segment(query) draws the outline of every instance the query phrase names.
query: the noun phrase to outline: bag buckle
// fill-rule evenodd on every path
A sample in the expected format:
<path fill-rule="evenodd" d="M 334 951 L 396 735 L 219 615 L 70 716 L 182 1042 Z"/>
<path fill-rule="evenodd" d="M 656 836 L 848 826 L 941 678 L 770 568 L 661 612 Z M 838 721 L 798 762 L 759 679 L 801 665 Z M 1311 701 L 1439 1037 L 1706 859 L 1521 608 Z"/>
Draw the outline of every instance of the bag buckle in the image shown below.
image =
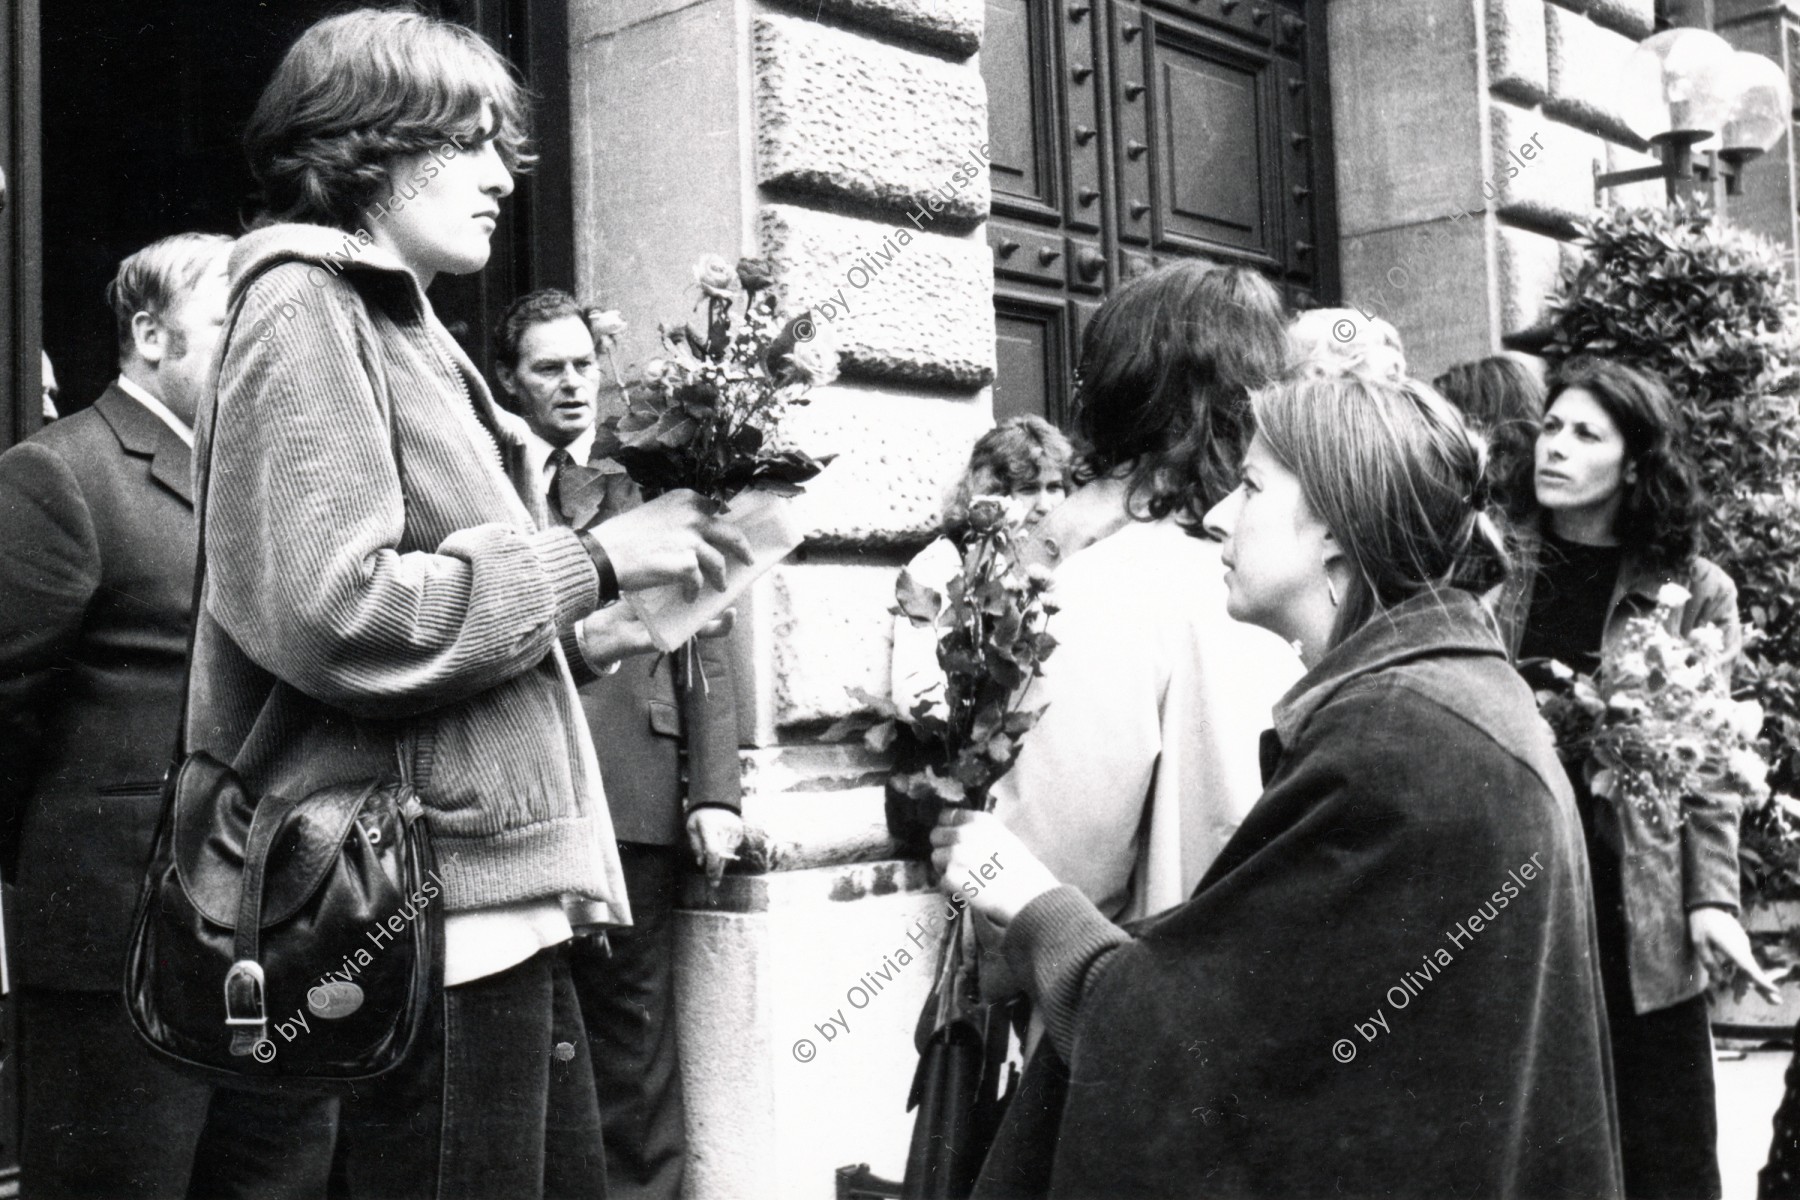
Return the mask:
<path fill-rule="evenodd" d="M 268 1024 L 264 994 L 265 976 L 260 964 L 253 960 L 238 960 L 228 971 L 224 981 L 225 1025 L 233 1031 L 230 1052 L 237 1057 L 252 1054 L 257 1044 L 268 1040 Z"/>

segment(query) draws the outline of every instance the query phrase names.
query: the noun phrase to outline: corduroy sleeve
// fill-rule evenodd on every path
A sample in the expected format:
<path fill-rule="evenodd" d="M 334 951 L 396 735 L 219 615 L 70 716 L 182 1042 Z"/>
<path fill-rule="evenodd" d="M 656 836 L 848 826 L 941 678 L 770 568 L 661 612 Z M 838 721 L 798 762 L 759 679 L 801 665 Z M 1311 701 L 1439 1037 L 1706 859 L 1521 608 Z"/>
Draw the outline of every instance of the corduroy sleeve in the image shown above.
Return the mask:
<path fill-rule="evenodd" d="M 387 420 L 365 363 L 355 289 L 340 278 L 315 286 L 304 263 L 275 267 L 251 285 L 220 367 L 206 522 L 209 611 L 257 664 L 303 692 L 358 715 L 391 717 L 423 712 L 479 694 L 543 660 L 566 620 L 593 607 L 597 576 L 584 551 L 566 528 L 529 534 L 499 523 L 459 530 L 434 549 L 401 552 L 405 511 Z"/>
<path fill-rule="evenodd" d="M 1027 991 L 1044 1016 L 1047 1035 L 1064 1062 L 1070 1061 L 1076 1020 L 1084 996 L 1112 952 L 1133 939 L 1126 932 L 1106 919 L 1078 889 L 1064 884 L 1036 898 L 1017 914 L 1008 927 L 1002 949 L 1015 978 L 1026 982 Z"/>

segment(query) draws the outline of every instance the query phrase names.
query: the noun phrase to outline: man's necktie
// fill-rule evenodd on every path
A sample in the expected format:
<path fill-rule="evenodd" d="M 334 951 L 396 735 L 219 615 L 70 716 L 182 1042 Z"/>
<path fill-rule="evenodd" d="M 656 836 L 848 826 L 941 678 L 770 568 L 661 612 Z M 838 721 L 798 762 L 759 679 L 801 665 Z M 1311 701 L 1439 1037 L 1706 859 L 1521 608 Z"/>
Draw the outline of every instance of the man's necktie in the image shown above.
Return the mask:
<path fill-rule="evenodd" d="M 566 449 L 559 447 L 554 449 L 548 458 L 546 466 L 548 481 L 546 492 L 546 503 L 550 519 L 557 524 L 568 524 L 562 500 L 561 490 L 564 468 L 571 466 L 575 462 Z"/>

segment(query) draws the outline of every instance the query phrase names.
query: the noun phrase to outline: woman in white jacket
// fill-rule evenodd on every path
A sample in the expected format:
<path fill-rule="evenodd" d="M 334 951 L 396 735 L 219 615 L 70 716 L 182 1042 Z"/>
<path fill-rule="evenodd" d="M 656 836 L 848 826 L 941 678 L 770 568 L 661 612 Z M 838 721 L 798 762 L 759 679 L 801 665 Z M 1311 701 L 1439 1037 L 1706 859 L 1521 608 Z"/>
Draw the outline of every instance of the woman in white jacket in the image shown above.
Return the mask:
<path fill-rule="evenodd" d="M 1302 672 L 1296 654 L 1273 635 L 1228 617 L 1219 547 L 1200 530 L 1198 517 L 1235 488 L 1238 461 L 1248 440 L 1248 393 L 1280 376 L 1287 362 L 1287 335 L 1279 296 L 1253 271 L 1184 261 L 1141 277 L 1110 298 L 1089 323 L 1083 339 L 1076 421 L 1088 483 L 1039 526 L 1038 547 L 1055 562 L 1058 611 L 1049 627 L 1059 644 L 1023 705 L 1049 707 L 1024 742 L 1017 764 L 993 789 L 996 813 L 1062 881 L 1079 888 L 1111 919 L 1126 920 L 1159 912 L 1185 899 L 1263 789 L 1257 748 L 1274 702 Z"/>

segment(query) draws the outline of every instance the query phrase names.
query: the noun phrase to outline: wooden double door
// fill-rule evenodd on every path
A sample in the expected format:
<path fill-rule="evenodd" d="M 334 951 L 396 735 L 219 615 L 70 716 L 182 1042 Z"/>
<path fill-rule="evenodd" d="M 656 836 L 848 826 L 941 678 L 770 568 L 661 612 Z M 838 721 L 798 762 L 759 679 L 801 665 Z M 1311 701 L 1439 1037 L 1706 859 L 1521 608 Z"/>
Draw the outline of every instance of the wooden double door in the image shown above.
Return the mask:
<path fill-rule="evenodd" d="M 1322 0 L 988 0 L 981 63 L 988 91 L 993 208 L 987 231 L 994 258 L 997 331 L 996 417 L 1033 412 L 1067 424 L 1072 372 L 1081 329 L 1108 290 L 1165 261 L 1189 256 L 1248 265 L 1268 275 L 1296 309 L 1336 300 L 1339 291 Z"/>

